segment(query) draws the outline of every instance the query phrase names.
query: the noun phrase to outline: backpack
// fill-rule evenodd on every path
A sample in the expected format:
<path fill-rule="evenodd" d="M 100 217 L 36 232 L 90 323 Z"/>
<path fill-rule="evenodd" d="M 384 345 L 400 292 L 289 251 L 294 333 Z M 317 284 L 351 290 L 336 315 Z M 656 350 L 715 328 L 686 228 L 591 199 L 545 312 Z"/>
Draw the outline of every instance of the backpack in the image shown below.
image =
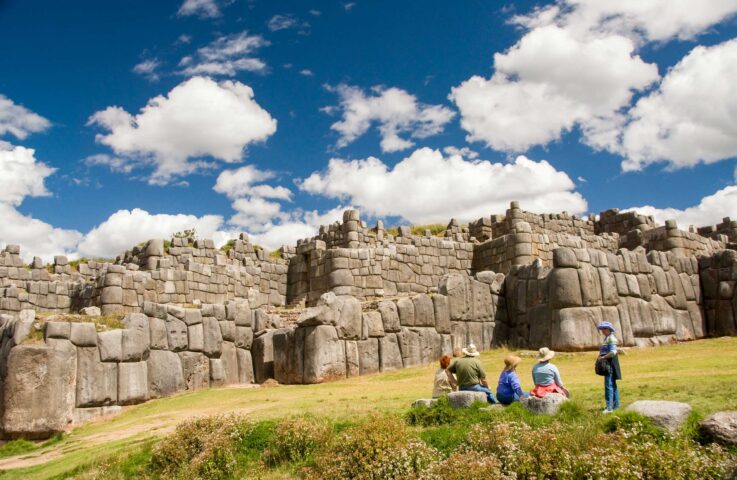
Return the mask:
<path fill-rule="evenodd" d="M 595 365 L 595 373 L 600 376 L 606 376 L 610 374 L 612 369 L 611 364 L 608 359 L 604 358 L 597 358 Z"/>

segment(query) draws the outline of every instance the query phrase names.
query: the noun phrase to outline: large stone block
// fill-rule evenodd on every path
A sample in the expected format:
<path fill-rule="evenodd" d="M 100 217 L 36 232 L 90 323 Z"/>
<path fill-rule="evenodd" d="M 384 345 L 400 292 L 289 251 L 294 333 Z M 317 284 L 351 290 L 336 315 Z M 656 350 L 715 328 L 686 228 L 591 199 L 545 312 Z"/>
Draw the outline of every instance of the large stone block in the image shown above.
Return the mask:
<path fill-rule="evenodd" d="M 188 346 L 188 330 L 186 324 L 182 321 L 175 318 L 169 318 L 166 322 L 168 346 L 170 350 L 176 352 L 186 350 Z"/>
<path fill-rule="evenodd" d="M 423 364 L 428 364 L 438 361 L 440 357 L 443 353 L 442 349 L 441 336 L 434 328 L 428 327 L 415 327 L 414 329 L 417 333 L 419 337 L 420 351 L 420 362 Z"/>
<path fill-rule="evenodd" d="M 72 322 L 71 324 L 70 341 L 76 346 L 84 347 L 97 346 L 97 333 L 94 323 L 88 323 Z"/>
<path fill-rule="evenodd" d="M 226 384 L 234 384 L 239 383 L 238 361 L 236 352 L 236 348 L 232 342 L 224 341 L 222 345 L 222 352 L 220 357 L 222 361 L 225 372 L 225 380 Z"/>
<path fill-rule="evenodd" d="M 582 304 L 585 306 L 598 306 L 602 305 L 602 296 L 599 273 L 596 268 L 585 262 L 578 270 L 579 281 L 581 288 Z"/>
<path fill-rule="evenodd" d="M 725 411 L 718 412 L 707 417 L 700 423 L 699 428 L 700 433 L 706 438 L 714 440 L 724 445 L 729 446 L 737 445 L 737 411 Z"/>
<path fill-rule="evenodd" d="M 401 297 L 396 302 L 400 323 L 404 327 L 415 326 L 415 315 L 414 304 L 411 299 L 406 297 Z"/>
<path fill-rule="evenodd" d="M 304 338 L 305 328 L 288 329 L 280 329 L 274 332 L 273 338 L 274 364 L 274 378 L 281 384 L 298 384 L 302 383 Z"/>
<path fill-rule="evenodd" d="M 117 404 L 117 362 L 101 362 L 100 353 L 98 347 L 79 347 L 77 351 L 76 407 L 88 407 L 108 405 Z"/>
<path fill-rule="evenodd" d="M 147 366 L 148 394 L 150 398 L 157 398 L 171 395 L 186 388 L 180 356 L 176 353 L 168 351 L 158 350 L 152 350 L 146 362 Z"/>
<path fill-rule="evenodd" d="M 235 333 L 235 343 L 236 347 L 245 349 L 250 350 L 253 341 L 253 337 L 254 333 L 251 327 L 245 326 L 236 326 Z"/>
<path fill-rule="evenodd" d="M 69 339 L 71 331 L 71 326 L 70 322 L 62 321 L 51 321 L 45 323 L 45 338 L 47 339 L 51 338 L 62 339 Z"/>
<path fill-rule="evenodd" d="M 273 341 L 274 331 L 268 331 L 258 337 L 254 338 L 251 350 L 253 363 L 254 373 L 256 383 L 261 383 L 270 378 L 274 378 L 274 360 Z"/>
<path fill-rule="evenodd" d="M 153 317 L 149 319 L 149 327 L 150 349 L 169 350 L 167 329 L 165 320 Z"/>
<path fill-rule="evenodd" d="M 11 349 L 7 359 L 7 374 L 3 387 L 4 409 L 2 419 L 3 433 L 10 438 L 46 438 L 56 433 L 65 431 L 73 421 L 73 413 L 75 406 L 75 387 L 77 372 L 76 349 L 67 341 L 61 340 L 53 346 L 38 344 L 19 345 Z"/>
<path fill-rule="evenodd" d="M 382 318 L 381 314 L 377 311 L 371 311 L 363 313 L 363 327 L 365 330 L 364 335 L 362 335 L 363 338 L 370 337 L 380 337 L 384 336 L 384 330 L 383 325 Z"/>
<path fill-rule="evenodd" d="M 578 268 L 579 262 L 575 252 L 573 249 L 564 247 L 553 249 L 553 266 L 556 268 Z"/>
<path fill-rule="evenodd" d="M 346 377 L 346 370 L 345 343 L 339 339 L 336 328 L 328 326 L 306 327 L 304 337 L 304 361 L 303 382 L 307 384 L 317 383 Z"/>
<path fill-rule="evenodd" d="M 577 269 L 569 268 L 561 268 L 550 271 L 548 282 L 550 304 L 552 308 L 557 309 L 572 307 L 579 307 L 583 304 L 579 278 Z"/>
<path fill-rule="evenodd" d="M 134 404 L 144 402 L 148 399 L 148 388 L 147 365 L 145 361 L 140 362 L 123 362 L 118 365 L 118 403 L 122 405 Z"/>
<path fill-rule="evenodd" d="M 435 320 L 435 327 L 438 332 L 442 334 L 449 334 L 451 331 L 450 315 L 449 311 L 448 300 L 446 296 L 439 294 L 435 294 L 432 298 Z"/>
<path fill-rule="evenodd" d="M 469 307 L 470 299 L 470 293 L 468 290 L 468 278 L 459 274 L 447 274 L 441 279 L 439 287 L 440 293 L 444 295 L 448 298 L 449 312 L 451 320 L 459 320 L 463 319 Z"/>
<path fill-rule="evenodd" d="M 433 303 L 432 299 L 428 295 L 423 293 L 414 297 L 412 301 L 414 308 L 414 325 L 422 327 L 435 327 L 435 319 Z M 484 286 L 487 292 L 488 292 L 488 287 Z"/>
<path fill-rule="evenodd" d="M 393 301 L 386 300 L 379 302 L 378 309 L 382 318 L 384 331 L 388 333 L 390 332 L 395 333 L 401 330 L 401 327 L 398 313 L 396 305 Z"/>
<path fill-rule="evenodd" d="M 203 320 L 203 352 L 210 357 L 219 357 L 222 350 L 223 339 L 218 321 L 213 317 L 205 317 Z"/>
<path fill-rule="evenodd" d="M 141 330 L 125 329 L 122 332 L 121 342 L 122 344 L 122 361 L 124 362 L 145 360 L 147 358 L 149 351 L 149 345 L 146 337 Z M 145 332 L 149 332 L 147 328 Z"/>
<path fill-rule="evenodd" d="M 209 358 L 210 370 L 210 387 L 217 387 L 224 386 L 227 380 L 225 367 L 221 358 Z"/>
<path fill-rule="evenodd" d="M 421 347 L 419 335 L 417 332 L 403 327 L 402 331 L 396 334 L 402 358 L 402 362 L 405 368 L 420 365 L 422 360 L 421 353 Z"/>
<path fill-rule="evenodd" d="M 553 312 L 552 344 L 551 347 L 555 350 L 569 351 L 576 350 L 581 350 L 598 347 L 600 340 L 600 335 L 597 329 L 597 325 L 602 321 L 601 313 L 601 309 L 597 307 L 581 307 L 577 308 L 568 308 Z"/>
<path fill-rule="evenodd" d="M 380 372 L 385 372 L 397 370 L 403 368 L 403 361 L 396 334 L 392 333 L 388 333 L 386 336 L 379 339 L 380 367 Z"/>
<path fill-rule="evenodd" d="M 123 291 L 122 287 L 118 286 L 107 286 L 102 289 L 100 300 L 102 305 L 111 304 L 123 304 Z"/>
<path fill-rule="evenodd" d="M 463 408 L 470 408 L 474 403 L 479 402 L 486 404 L 487 402 L 487 398 L 486 394 L 482 392 L 466 391 L 456 391 L 448 394 L 448 401 L 451 406 L 456 409 Z"/>
<path fill-rule="evenodd" d="M 648 418 L 657 425 L 673 433 L 677 432 L 685 423 L 692 410 L 691 406 L 686 403 L 670 401 L 642 400 L 638 400 L 626 407 L 626 411 L 633 411 Z"/>
<path fill-rule="evenodd" d="M 122 361 L 122 334 L 123 330 L 117 329 L 119 330 L 113 330 L 97 333 L 98 340 L 98 344 L 101 360 L 104 362 L 118 362 Z"/>
<path fill-rule="evenodd" d="M 209 387 L 210 383 L 209 364 L 209 360 L 204 354 L 197 352 L 178 352 L 181 364 L 184 384 L 186 389 L 191 391 Z"/>
<path fill-rule="evenodd" d="M 357 342 L 360 375 L 370 374 L 379 372 L 380 368 L 380 356 L 378 339 L 374 338 L 370 338 L 370 339 Z"/>
<path fill-rule="evenodd" d="M 147 349 L 150 345 L 150 329 L 149 318 L 145 315 L 141 313 L 132 313 L 127 315 L 123 318 L 122 322 L 126 327 L 128 329 L 140 331 L 143 337 L 143 342 L 147 345 Z"/>
<path fill-rule="evenodd" d="M 254 383 L 254 373 L 251 352 L 248 350 L 237 348 L 236 352 L 238 364 L 238 383 L 245 384 L 249 384 Z"/>
<path fill-rule="evenodd" d="M 346 363 L 346 376 L 350 378 L 351 377 L 360 376 L 360 359 L 358 347 L 358 342 L 349 340 L 345 341 Z"/>

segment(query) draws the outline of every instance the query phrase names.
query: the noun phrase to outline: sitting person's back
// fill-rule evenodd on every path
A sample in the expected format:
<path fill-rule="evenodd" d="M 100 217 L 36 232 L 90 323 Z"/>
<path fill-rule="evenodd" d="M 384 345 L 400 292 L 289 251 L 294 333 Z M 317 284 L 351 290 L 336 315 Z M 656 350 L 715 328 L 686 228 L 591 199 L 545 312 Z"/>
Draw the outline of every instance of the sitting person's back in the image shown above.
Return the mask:
<path fill-rule="evenodd" d="M 505 367 L 500 375 L 497 387 L 497 400 L 504 405 L 510 404 L 526 396 L 521 387 L 520 379 L 516 372 L 516 368 L 522 359 L 514 355 L 509 355 L 504 359 Z"/>
<path fill-rule="evenodd" d="M 532 369 L 533 382 L 535 383 L 535 388 L 529 393 L 537 397 L 543 397 L 550 393 L 558 393 L 568 397 L 569 393 L 565 388 L 557 367 L 549 362 L 554 357 L 555 352 L 545 347 L 539 349 L 538 358 L 538 362 Z"/>
<path fill-rule="evenodd" d="M 458 388 L 458 385 L 452 373 L 447 370 L 451 360 L 450 356 L 443 355 L 440 360 L 440 368 L 436 371 L 433 386 L 433 392 L 432 394 L 433 398 L 437 398 L 443 395 L 450 393 Z"/>
<path fill-rule="evenodd" d="M 456 375 L 457 381 L 461 391 L 474 391 L 481 392 L 485 394 L 489 403 L 496 403 L 496 399 L 491 391 L 488 387 L 485 373 L 481 364 L 475 357 L 479 355 L 475 345 L 470 344 L 467 349 L 462 350 L 464 357 L 455 359 L 448 369 L 448 371 Z"/>

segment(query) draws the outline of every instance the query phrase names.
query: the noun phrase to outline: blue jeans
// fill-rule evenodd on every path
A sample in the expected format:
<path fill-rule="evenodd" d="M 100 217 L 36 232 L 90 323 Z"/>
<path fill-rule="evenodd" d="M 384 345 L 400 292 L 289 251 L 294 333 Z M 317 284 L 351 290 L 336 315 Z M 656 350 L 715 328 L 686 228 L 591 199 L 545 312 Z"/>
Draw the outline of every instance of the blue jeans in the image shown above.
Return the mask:
<path fill-rule="evenodd" d="M 606 404 L 606 408 L 610 410 L 614 410 L 620 407 L 619 395 L 614 370 L 609 374 L 604 377 L 605 398 Z"/>
<path fill-rule="evenodd" d="M 503 405 L 509 405 L 515 402 L 521 401 L 520 400 L 520 396 L 516 393 L 514 393 L 512 397 L 508 397 L 503 395 L 497 395 L 497 401 Z M 523 392 L 523 397 L 528 397 L 528 394 Z"/>
<path fill-rule="evenodd" d="M 494 395 L 490 389 L 480 384 L 475 385 L 467 386 L 460 386 L 459 390 L 464 391 L 471 391 L 482 392 L 486 394 L 488 403 L 493 404 L 497 403 L 496 399 Z"/>

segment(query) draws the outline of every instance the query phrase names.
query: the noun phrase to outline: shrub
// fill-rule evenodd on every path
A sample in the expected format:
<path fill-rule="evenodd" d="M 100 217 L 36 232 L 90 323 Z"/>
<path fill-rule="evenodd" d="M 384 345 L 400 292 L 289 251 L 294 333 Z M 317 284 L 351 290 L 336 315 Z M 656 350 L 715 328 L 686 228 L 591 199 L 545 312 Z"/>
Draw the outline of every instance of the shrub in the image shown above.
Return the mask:
<path fill-rule="evenodd" d="M 635 412 L 623 412 L 610 416 L 604 424 L 604 431 L 608 433 L 619 432 L 626 438 L 636 442 L 653 441 L 661 442 L 667 439 L 671 436 L 664 430 L 655 425 L 651 420 Z"/>
<path fill-rule="evenodd" d="M 428 426 L 443 425 L 452 423 L 458 418 L 459 410 L 452 408 L 449 403 L 447 396 L 442 396 L 429 406 L 421 405 L 416 406 L 410 409 L 405 416 L 407 423 L 413 426 Z"/>
<path fill-rule="evenodd" d="M 347 429 L 340 434 L 332 444 L 325 445 L 317 455 L 315 469 L 310 473 L 319 478 L 340 478 L 373 479 L 377 478 L 371 473 L 384 461 L 383 457 L 390 451 L 407 446 L 409 438 L 407 427 L 401 419 L 390 416 L 374 416 L 365 422 Z"/>
<path fill-rule="evenodd" d="M 432 464 L 423 472 L 419 475 L 419 479 L 424 480 L 487 480 L 491 479 L 506 480 L 510 480 L 516 477 L 506 475 L 502 473 L 499 460 L 495 457 L 491 455 L 486 455 L 478 451 L 464 447 L 458 450 L 445 459 Z"/>
<path fill-rule="evenodd" d="M 377 480 L 390 480 L 408 478 L 415 478 L 417 474 L 426 470 L 429 465 L 438 461 L 441 457 L 440 453 L 435 449 L 418 440 L 411 440 L 406 445 L 393 447 L 385 451 L 377 457 L 368 470 L 365 478 L 369 478 Z"/>
<path fill-rule="evenodd" d="M 276 426 L 274 432 L 263 455 L 264 462 L 270 466 L 276 466 L 285 463 L 304 463 L 310 461 L 318 448 L 329 443 L 332 431 L 330 425 L 327 421 L 308 417 L 303 417 L 281 421 Z"/>

